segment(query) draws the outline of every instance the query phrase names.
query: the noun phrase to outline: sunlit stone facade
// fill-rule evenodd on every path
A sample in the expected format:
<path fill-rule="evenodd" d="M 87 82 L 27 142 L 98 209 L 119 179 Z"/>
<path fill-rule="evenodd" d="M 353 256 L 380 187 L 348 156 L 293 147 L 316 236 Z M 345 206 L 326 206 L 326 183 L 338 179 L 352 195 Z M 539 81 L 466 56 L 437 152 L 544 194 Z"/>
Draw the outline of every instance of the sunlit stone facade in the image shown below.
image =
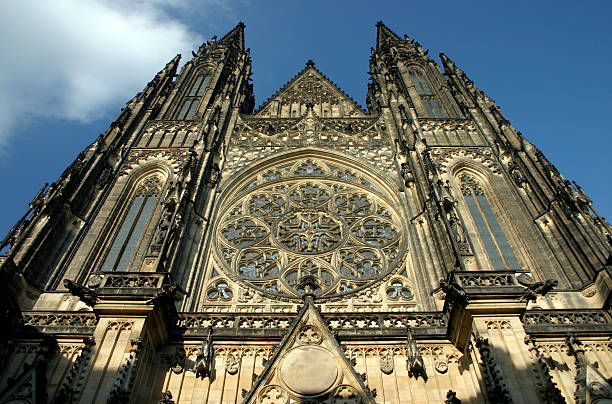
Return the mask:
<path fill-rule="evenodd" d="M 375 403 L 612 403 L 612 364 L 610 300 L 612 251 L 610 227 L 578 186 L 570 184 L 543 155 L 506 120 L 498 107 L 447 57 L 441 54 L 442 69 L 415 40 L 401 38 L 379 22 L 375 49 L 371 50 L 367 110 L 356 104 L 309 61 L 303 70 L 255 111 L 250 62 L 242 23 L 222 38 L 205 43 L 178 73 L 178 55 L 128 104 L 108 130 L 85 149 L 55 183 L 41 191 L 1 244 L 2 309 L 0 403 Z"/>

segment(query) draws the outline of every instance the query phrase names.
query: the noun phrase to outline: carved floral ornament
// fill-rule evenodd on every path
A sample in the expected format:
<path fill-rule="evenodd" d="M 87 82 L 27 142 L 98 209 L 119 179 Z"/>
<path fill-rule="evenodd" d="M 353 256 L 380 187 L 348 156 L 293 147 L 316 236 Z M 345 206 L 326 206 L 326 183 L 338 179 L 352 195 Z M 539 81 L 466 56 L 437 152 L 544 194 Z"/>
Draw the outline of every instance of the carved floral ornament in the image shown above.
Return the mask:
<path fill-rule="evenodd" d="M 217 225 L 216 253 L 228 275 L 262 292 L 277 296 L 299 297 L 311 289 L 318 297 L 329 297 L 350 293 L 374 284 L 397 267 L 405 252 L 404 230 L 399 215 L 379 187 L 350 169 L 311 158 L 306 158 L 267 168 L 239 191 L 240 196 L 225 205 Z"/>
<path fill-rule="evenodd" d="M 312 113 L 302 118 L 282 119 L 239 118 L 236 124 L 236 135 L 231 141 L 231 146 L 282 146 L 280 147 L 318 144 L 326 147 L 331 144 L 335 147 L 348 145 L 355 146 L 356 140 L 375 147 L 384 144 L 391 144 L 391 140 L 384 122 L 383 118 L 344 118 L 322 119 Z"/>
<path fill-rule="evenodd" d="M 137 168 L 142 166 L 147 163 L 158 163 L 165 167 L 169 167 L 171 172 L 175 175 L 179 175 L 182 170 L 185 163 L 189 158 L 189 152 L 186 150 L 181 150 L 171 151 L 167 150 L 155 151 L 137 150 L 131 154 L 118 175 L 125 175 L 133 173 Z"/>
<path fill-rule="evenodd" d="M 479 162 L 490 170 L 493 174 L 501 174 L 500 168 L 493 155 L 490 149 L 486 148 L 436 148 L 432 148 L 431 154 L 440 172 L 447 173 L 449 168 L 453 163 L 461 160 L 470 161 L 475 161 Z"/>

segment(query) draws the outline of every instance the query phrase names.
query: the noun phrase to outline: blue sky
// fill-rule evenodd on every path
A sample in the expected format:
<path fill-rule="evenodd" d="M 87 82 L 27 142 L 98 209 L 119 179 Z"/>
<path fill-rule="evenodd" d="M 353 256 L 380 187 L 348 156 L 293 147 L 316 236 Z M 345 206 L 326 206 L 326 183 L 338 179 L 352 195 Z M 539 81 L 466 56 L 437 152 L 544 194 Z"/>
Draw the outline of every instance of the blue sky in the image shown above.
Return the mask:
<path fill-rule="evenodd" d="M 381 20 L 399 35 L 408 34 L 435 56 L 444 51 L 480 88 L 496 101 L 513 125 L 546 154 L 568 179 L 575 180 L 586 190 L 603 216 L 612 217 L 610 177 L 612 170 L 609 154 L 612 81 L 607 73 L 612 63 L 612 1 L 509 1 L 505 2 L 479 1 L 445 2 L 371 1 L 155 0 L 58 0 L 51 2 L 24 0 L 6 4 L 0 17 L 0 44 L 3 50 L 2 74 L 0 78 L 0 169 L 3 174 L 3 191 L 0 230 L 2 237 L 26 210 L 27 204 L 45 182 L 53 182 L 87 144 L 91 143 L 115 119 L 121 108 L 178 52 L 186 57 L 204 40 L 227 33 L 239 20 L 246 23 L 246 42 L 252 53 L 256 102 L 258 106 L 302 69 L 307 59 L 364 107 L 368 75 L 369 48 L 375 46 L 376 22 Z"/>

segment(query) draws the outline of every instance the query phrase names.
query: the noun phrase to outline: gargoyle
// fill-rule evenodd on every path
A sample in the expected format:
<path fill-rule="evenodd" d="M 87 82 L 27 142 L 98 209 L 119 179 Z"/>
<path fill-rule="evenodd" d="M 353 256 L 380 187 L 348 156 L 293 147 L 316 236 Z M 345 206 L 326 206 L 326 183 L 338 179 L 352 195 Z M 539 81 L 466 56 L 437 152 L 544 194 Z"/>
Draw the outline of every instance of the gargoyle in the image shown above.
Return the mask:
<path fill-rule="evenodd" d="M 152 304 L 156 305 L 164 302 L 165 301 L 177 301 L 187 294 L 177 283 L 171 282 L 173 283 L 166 284 L 162 286 L 161 291 L 157 292 L 155 296 L 151 299 L 146 302 L 148 304 Z"/>
<path fill-rule="evenodd" d="M 469 298 L 467 294 L 463 288 L 455 282 L 450 283 L 444 280 L 440 280 L 440 287 L 446 295 L 446 299 L 452 304 L 456 303 L 465 305 L 469 303 Z"/>
<path fill-rule="evenodd" d="M 558 281 L 556 280 L 549 279 L 542 282 L 537 282 L 533 284 L 526 287 L 523 296 L 521 297 L 521 301 L 536 301 L 538 295 L 544 296 L 554 288 L 558 285 Z"/>
<path fill-rule="evenodd" d="M 456 392 L 449 390 L 446 395 L 446 400 L 443 402 L 446 404 L 461 404 L 461 400 L 459 400 L 456 396 Z"/>
<path fill-rule="evenodd" d="M 97 301 L 98 295 L 95 291 L 91 289 L 76 283 L 73 281 L 66 279 L 63 283 L 64 285 L 72 295 L 77 297 L 83 302 L 89 306 L 93 307 Z"/>

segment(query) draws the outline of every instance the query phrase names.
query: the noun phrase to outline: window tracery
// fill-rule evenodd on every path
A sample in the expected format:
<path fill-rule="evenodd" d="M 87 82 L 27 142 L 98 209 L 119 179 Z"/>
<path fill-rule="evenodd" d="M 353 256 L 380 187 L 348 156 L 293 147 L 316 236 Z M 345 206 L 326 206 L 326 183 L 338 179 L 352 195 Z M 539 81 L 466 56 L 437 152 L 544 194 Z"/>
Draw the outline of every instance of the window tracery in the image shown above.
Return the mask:
<path fill-rule="evenodd" d="M 414 69 L 409 72 L 412 81 L 421 99 L 428 116 L 434 118 L 442 118 L 444 116 L 432 90 L 426 78 L 420 70 Z"/>
<path fill-rule="evenodd" d="M 162 184 L 162 179 L 158 176 L 154 175 L 148 177 L 140 183 L 133 195 L 126 213 L 102 265 L 102 271 L 128 271 L 131 263 L 146 227 L 153 212 L 161 190 Z"/>
<path fill-rule="evenodd" d="M 492 210 L 484 190 L 478 181 L 472 176 L 468 174 L 463 174 L 459 176 L 460 186 L 477 231 L 494 270 L 516 269 L 520 269 L 518 262 L 495 215 Z"/>
<path fill-rule="evenodd" d="M 396 300 L 403 299 L 407 300 L 412 299 L 414 295 L 410 288 L 406 286 L 405 282 L 400 279 L 393 279 L 389 284 L 386 290 L 387 297 L 392 300 Z"/>
<path fill-rule="evenodd" d="M 229 285 L 227 281 L 223 280 L 219 280 L 214 283 L 207 291 L 206 295 L 209 300 L 230 300 L 233 296 L 233 292 Z"/>
<path fill-rule="evenodd" d="M 310 158 L 264 170 L 253 180 L 247 180 L 239 197 L 228 204 L 222 212 L 217 227 L 216 252 L 226 271 L 234 277 L 263 292 L 290 297 L 298 297 L 305 292 L 304 285 L 314 285 L 315 294 L 325 297 L 348 293 L 371 284 L 390 272 L 398 263 L 404 252 L 403 228 L 398 214 L 387 201 L 381 189 L 363 176 L 347 168 Z"/>
<path fill-rule="evenodd" d="M 196 76 L 196 77 L 188 93 L 185 97 L 182 107 L 178 114 L 177 118 L 181 120 L 189 120 L 193 119 L 197 110 L 200 100 L 209 84 L 212 78 L 211 73 L 205 72 Z"/>

